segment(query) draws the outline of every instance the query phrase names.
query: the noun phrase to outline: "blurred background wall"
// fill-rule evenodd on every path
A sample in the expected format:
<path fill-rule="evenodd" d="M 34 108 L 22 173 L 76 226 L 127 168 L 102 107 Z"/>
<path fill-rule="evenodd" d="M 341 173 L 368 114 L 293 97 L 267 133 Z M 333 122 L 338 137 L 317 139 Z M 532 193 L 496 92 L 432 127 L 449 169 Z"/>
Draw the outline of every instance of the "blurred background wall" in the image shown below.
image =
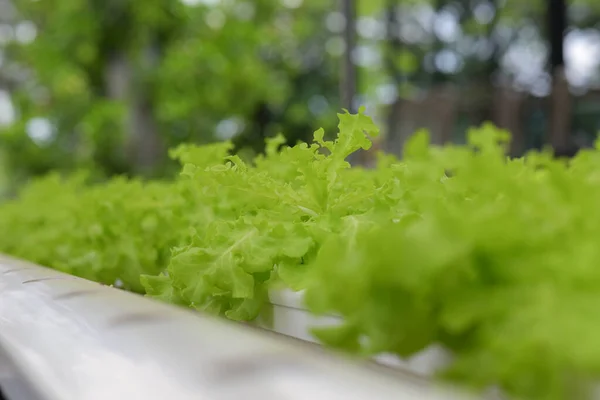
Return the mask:
<path fill-rule="evenodd" d="M 336 114 L 342 107 L 354 110 L 363 104 L 382 126 L 385 135 L 376 147 L 401 155 L 404 140 L 419 128 L 429 128 L 435 143 L 464 142 L 467 127 L 490 121 L 513 132 L 513 155 L 549 144 L 562 154 L 591 144 L 600 128 L 600 3 L 596 0 L 125 0 L 0 0 L 0 188 L 8 193 L 32 177 L 56 170 L 67 172 L 81 168 L 91 169 L 100 178 L 115 174 L 169 176 L 175 167 L 168 162 L 167 149 L 181 143 L 232 139 L 243 156 L 261 151 L 264 138 L 283 131 L 290 144 L 309 139 L 318 126 L 335 132 Z M 365 156 L 353 161 L 367 163 Z"/>

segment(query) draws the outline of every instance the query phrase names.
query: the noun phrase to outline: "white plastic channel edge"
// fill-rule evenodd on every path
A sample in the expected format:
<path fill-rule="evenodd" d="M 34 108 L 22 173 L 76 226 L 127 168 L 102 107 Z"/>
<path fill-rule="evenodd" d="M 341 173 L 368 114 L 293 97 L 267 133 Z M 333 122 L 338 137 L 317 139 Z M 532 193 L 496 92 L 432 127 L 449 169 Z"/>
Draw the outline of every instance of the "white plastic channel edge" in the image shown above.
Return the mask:
<path fill-rule="evenodd" d="M 334 326 L 340 323 L 341 319 L 335 316 L 313 316 L 306 308 L 303 302 L 303 291 L 295 292 L 288 289 L 272 290 L 269 294 L 269 299 L 273 309 L 272 325 L 260 325 L 278 333 L 314 343 L 319 343 L 310 333 L 311 327 Z M 451 360 L 451 355 L 440 346 L 431 346 L 420 353 L 408 359 L 403 359 L 391 354 L 382 354 L 374 359 L 379 363 L 394 368 L 402 369 L 424 377 L 431 377 L 434 373 L 448 364 Z"/>
<path fill-rule="evenodd" d="M 203 315 L 10 258 L 0 256 L 0 387 L 8 400 L 193 400 L 355 400 L 372 399 L 435 400 L 466 399 L 467 395 L 399 374 L 390 374 L 378 368 L 355 364 L 314 350 L 313 346 L 231 322 Z"/>

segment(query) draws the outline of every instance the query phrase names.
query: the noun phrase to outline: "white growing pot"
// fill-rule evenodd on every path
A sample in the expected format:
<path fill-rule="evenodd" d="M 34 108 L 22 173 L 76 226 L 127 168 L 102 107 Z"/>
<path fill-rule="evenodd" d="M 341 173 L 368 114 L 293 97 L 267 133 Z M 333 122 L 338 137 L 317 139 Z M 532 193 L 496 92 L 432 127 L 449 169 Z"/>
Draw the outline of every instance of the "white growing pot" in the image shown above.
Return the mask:
<path fill-rule="evenodd" d="M 287 289 L 281 290 L 271 290 L 269 294 L 270 303 L 272 307 L 272 315 L 269 322 L 259 322 L 260 326 L 266 329 L 302 340 L 317 343 L 319 341 L 311 335 L 310 330 L 315 327 L 330 326 L 340 323 L 341 318 L 333 315 L 327 316 L 315 316 L 308 311 L 303 301 L 303 292 L 295 292 Z M 436 371 L 447 365 L 450 360 L 450 354 L 440 346 L 432 346 L 408 359 L 402 359 L 392 354 L 382 354 L 374 358 L 376 362 L 395 368 L 408 370 L 413 373 L 426 377 L 433 375 Z"/>

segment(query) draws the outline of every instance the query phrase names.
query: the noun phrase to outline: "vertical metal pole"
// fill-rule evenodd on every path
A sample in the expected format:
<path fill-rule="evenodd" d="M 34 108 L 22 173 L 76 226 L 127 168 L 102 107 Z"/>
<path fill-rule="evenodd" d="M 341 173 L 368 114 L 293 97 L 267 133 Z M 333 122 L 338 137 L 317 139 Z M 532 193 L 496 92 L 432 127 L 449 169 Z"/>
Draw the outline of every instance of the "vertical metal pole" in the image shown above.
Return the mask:
<path fill-rule="evenodd" d="M 345 20 L 345 26 L 343 34 L 345 45 L 345 49 L 341 66 L 340 91 L 340 98 L 342 107 L 352 113 L 357 113 L 357 108 L 355 103 L 357 90 L 357 69 L 353 59 L 356 45 L 356 0 L 341 0 L 341 11 Z M 353 153 L 346 160 L 353 165 L 362 163 L 357 153 Z"/>
<path fill-rule="evenodd" d="M 385 6 L 386 12 L 386 49 L 385 63 L 387 71 L 398 91 L 400 91 L 401 86 L 405 77 L 402 70 L 396 65 L 396 59 L 402 47 L 402 42 L 398 35 L 399 28 L 398 5 L 398 0 L 386 0 Z M 397 155 L 401 155 L 403 144 L 403 138 L 398 130 L 399 120 L 399 112 L 402 100 L 401 101 L 400 93 L 393 103 L 389 105 L 388 109 L 386 133 L 386 151 L 397 152 Z"/>
<path fill-rule="evenodd" d="M 567 79 L 565 74 L 564 55 L 564 38 L 567 27 L 567 5 L 565 0 L 547 0 L 547 30 L 550 47 L 549 67 L 553 82 L 550 102 L 549 135 L 548 139 L 552 147 L 557 151 L 564 151 L 571 146 L 570 139 L 572 102 Z"/>
<path fill-rule="evenodd" d="M 341 0 L 341 11 L 345 18 L 344 41 L 346 46 L 342 63 L 340 85 L 340 95 L 342 106 L 351 112 L 356 112 L 355 100 L 357 89 L 357 75 L 356 66 L 353 59 L 353 56 L 356 45 L 356 0 Z"/>
<path fill-rule="evenodd" d="M 556 70 L 564 65 L 564 37 L 567 26 L 567 8 L 565 0 L 548 0 L 547 6 L 548 30 L 548 36 L 550 44 L 550 63 L 551 73 L 554 74 Z"/>

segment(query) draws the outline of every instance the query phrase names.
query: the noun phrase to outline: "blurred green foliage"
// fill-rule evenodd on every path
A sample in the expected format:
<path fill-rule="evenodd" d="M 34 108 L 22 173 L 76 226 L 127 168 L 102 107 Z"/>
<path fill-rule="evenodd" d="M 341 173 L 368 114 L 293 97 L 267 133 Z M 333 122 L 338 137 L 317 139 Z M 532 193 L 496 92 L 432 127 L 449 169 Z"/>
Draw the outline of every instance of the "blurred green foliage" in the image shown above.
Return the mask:
<path fill-rule="evenodd" d="M 0 138 L 5 163 L 16 180 L 54 170 L 70 170 L 81 167 L 92 168 L 100 175 L 149 173 L 163 175 L 168 172 L 166 149 L 180 142 L 205 142 L 233 137 L 238 148 L 249 147 L 253 152 L 260 151 L 265 137 L 278 133 L 284 125 L 290 143 L 305 139 L 316 126 L 336 124 L 329 109 L 337 108 L 337 69 L 334 59 L 325 56 L 324 44 L 327 33 L 323 24 L 323 16 L 330 5 L 318 0 L 304 1 L 302 8 L 289 8 L 274 0 L 209 2 L 190 5 L 174 0 L 48 0 L 42 1 L 14 0 L 19 19 L 34 24 L 37 34 L 32 42 L 13 41 L 6 48 L 7 58 L 22 71 L 23 79 L 12 95 L 18 114 L 17 122 L 4 129 Z M 37 117 L 51 123 L 51 140 L 26 134 Z M 314 95 L 323 93 L 328 97 L 315 116 L 306 104 Z M 156 144 L 151 162 L 140 161 L 140 153 L 151 140 Z"/>
<path fill-rule="evenodd" d="M 166 156 L 166 149 L 183 142 L 202 143 L 232 138 L 236 151 L 248 158 L 261 151 L 265 139 L 283 131 L 289 144 L 307 140 L 319 125 L 330 130 L 335 125 L 334 112 L 340 110 L 339 81 L 341 56 L 345 48 L 342 36 L 345 23 L 336 0 L 1 0 L 17 10 L 11 25 L 26 38 L 0 43 L 0 92 L 2 88 L 3 70 L 9 71 L 16 82 L 9 90 L 17 114 L 16 123 L 0 128 L 1 163 L 14 185 L 52 170 L 67 171 L 83 168 L 91 170 L 99 177 L 117 174 L 167 176 L 177 168 Z M 371 114 L 380 117 L 399 97 L 417 95 L 440 83 L 491 85 L 490 77 L 501 72 L 510 80 L 514 78 L 501 62 L 511 45 L 529 35 L 531 43 L 544 39 L 546 2 L 540 0 L 356 0 L 358 41 L 355 60 L 359 73 L 359 103 L 369 105 Z M 578 26 L 583 28 L 595 25 L 593 0 L 573 0 L 569 4 L 579 10 Z M 443 21 L 450 35 L 445 37 L 436 29 Z M 484 112 L 468 123 L 480 123 L 490 115 Z M 440 68 L 437 58 L 444 59 L 452 68 Z M 394 130 L 390 125 L 383 132 Z"/>

